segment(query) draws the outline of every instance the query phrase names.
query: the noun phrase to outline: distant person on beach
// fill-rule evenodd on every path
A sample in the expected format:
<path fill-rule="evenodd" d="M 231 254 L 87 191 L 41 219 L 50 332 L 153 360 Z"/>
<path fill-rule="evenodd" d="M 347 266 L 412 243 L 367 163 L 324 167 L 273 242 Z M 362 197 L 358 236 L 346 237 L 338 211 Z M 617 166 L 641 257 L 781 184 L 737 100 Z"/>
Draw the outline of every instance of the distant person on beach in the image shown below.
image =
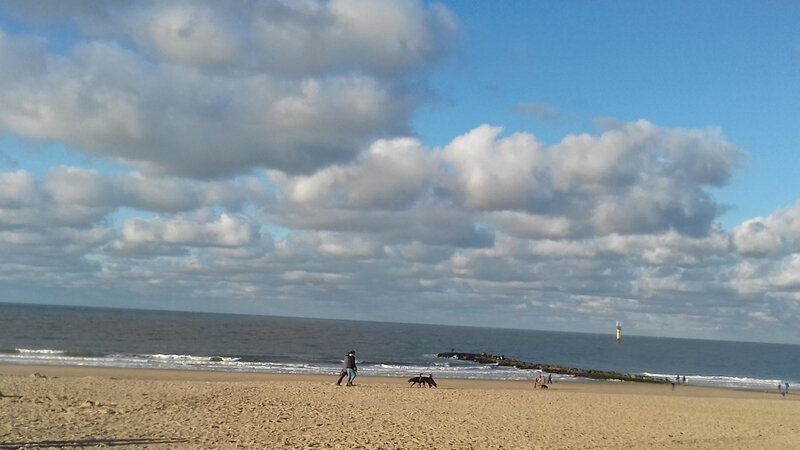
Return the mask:
<path fill-rule="evenodd" d="M 344 365 L 340 373 L 340 375 L 336 383 L 337 386 L 339 386 L 346 375 L 348 379 L 346 386 L 351 386 L 353 380 L 356 376 L 357 372 L 357 368 L 355 360 L 355 351 L 351 350 L 346 356 L 344 361 Z"/>
<path fill-rule="evenodd" d="M 551 384 L 552 382 L 552 374 L 548 374 L 547 383 L 547 384 Z"/>
<path fill-rule="evenodd" d="M 347 356 L 349 356 L 349 351 L 346 357 L 345 357 L 343 366 L 340 372 L 339 377 L 336 383 L 337 386 L 340 386 L 341 383 L 344 378 L 347 374 L 346 368 Z"/>
<path fill-rule="evenodd" d="M 785 391 L 788 395 L 789 387 L 789 383 L 787 382 L 785 382 Z"/>
<path fill-rule="evenodd" d="M 536 388 L 537 387 L 539 382 L 539 378 L 537 376 L 534 380 L 534 388 Z"/>
<path fill-rule="evenodd" d="M 357 367 L 355 358 L 356 350 L 351 350 L 347 355 L 345 362 L 345 368 L 348 379 L 346 385 L 347 386 L 353 386 L 353 381 L 357 375 Z"/>

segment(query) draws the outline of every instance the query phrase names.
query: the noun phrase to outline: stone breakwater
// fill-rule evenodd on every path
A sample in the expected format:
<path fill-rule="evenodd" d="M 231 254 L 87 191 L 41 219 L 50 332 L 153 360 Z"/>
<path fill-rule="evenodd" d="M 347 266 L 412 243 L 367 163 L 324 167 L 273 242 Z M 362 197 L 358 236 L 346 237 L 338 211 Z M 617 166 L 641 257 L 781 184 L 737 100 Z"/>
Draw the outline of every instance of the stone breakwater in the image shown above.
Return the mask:
<path fill-rule="evenodd" d="M 466 360 L 476 362 L 482 364 L 490 364 L 513 367 L 520 369 L 534 370 L 538 370 L 549 373 L 568 375 L 579 377 L 602 380 L 616 380 L 640 382 L 653 383 L 666 383 L 667 380 L 650 376 L 637 374 L 624 374 L 615 372 L 590 369 L 572 368 L 554 365 L 535 363 L 508 358 L 502 355 L 490 355 L 483 353 L 444 352 L 436 354 L 439 358 L 455 358 L 461 360 Z"/>

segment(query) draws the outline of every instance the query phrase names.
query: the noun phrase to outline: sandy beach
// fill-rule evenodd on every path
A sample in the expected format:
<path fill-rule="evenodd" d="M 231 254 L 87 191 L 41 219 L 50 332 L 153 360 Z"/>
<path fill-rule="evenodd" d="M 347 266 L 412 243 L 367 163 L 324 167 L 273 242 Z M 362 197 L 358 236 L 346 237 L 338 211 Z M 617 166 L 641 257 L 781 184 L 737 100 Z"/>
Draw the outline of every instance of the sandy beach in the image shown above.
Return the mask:
<path fill-rule="evenodd" d="M 234 448 L 485 449 L 659 449 L 682 448 L 739 449 L 787 449 L 800 447 L 800 396 L 792 393 L 784 397 L 777 393 L 678 386 L 615 382 L 586 383 L 553 383 L 548 390 L 534 389 L 531 382 L 439 379 L 439 388 L 410 388 L 405 379 L 359 376 L 353 388 L 333 386 L 336 377 L 209 372 L 141 370 L 0 365 L 0 449 L 33 448 L 77 448 L 96 447 L 171 449 Z"/>

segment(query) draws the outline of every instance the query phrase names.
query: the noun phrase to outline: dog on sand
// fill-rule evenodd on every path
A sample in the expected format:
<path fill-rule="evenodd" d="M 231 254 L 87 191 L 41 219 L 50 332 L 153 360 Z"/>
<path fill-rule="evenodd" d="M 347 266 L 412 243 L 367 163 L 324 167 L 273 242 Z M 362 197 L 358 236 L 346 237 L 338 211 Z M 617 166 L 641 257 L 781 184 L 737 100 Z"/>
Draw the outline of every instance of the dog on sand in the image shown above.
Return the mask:
<path fill-rule="evenodd" d="M 408 380 L 409 384 L 410 382 L 410 387 L 413 387 L 414 385 L 418 385 L 418 387 L 422 387 L 426 385 L 430 388 L 434 387 L 438 387 L 431 373 L 428 377 L 421 374 L 418 376 L 413 377 Z"/>

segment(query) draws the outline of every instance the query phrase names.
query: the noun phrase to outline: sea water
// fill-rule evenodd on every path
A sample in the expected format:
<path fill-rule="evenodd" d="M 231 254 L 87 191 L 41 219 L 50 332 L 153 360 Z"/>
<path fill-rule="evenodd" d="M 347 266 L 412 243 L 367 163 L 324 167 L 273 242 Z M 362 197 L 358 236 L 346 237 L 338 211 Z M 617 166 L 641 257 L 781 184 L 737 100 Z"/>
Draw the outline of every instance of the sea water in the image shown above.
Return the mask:
<path fill-rule="evenodd" d="M 777 391 L 778 383 L 790 383 L 800 389 L 800 346 L 795 345 L 625 336 L 619 344 L 612 333 L 596 334 L 507 329 L 220 314 L 12 304 L 0 304 L 0 364 L 34 364 L 107 367 L 337 375 L 344 356 L 349 350 L 356 349 L 360 375 L 409 377 L 422 373 L 432 373 L 437 378 L 528 380 L 539 374 L 532 371 L 437 357 L 438 353 L 451 351 L 492 354 L 525 361 L 561 366 L 657 376 L 674 380 L 677 375 L 692 385 L 771 390 Z M 572 377 L 553 375 L 555 381 L 577 381 Z"/>

